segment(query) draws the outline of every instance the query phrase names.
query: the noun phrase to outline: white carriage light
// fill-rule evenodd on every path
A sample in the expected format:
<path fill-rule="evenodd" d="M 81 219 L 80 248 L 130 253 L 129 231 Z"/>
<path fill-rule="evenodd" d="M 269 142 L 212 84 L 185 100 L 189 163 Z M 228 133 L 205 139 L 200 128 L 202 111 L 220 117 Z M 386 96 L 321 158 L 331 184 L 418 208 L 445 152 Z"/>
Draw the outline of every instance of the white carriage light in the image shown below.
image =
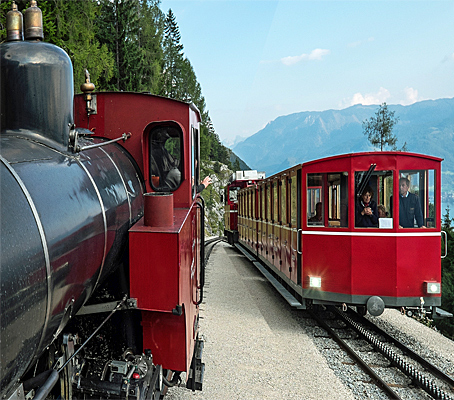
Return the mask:
<path fill-rule="evenodd" d="M 321 288 L 321 277 L 309 277 L 309 285 L 310 287 Z"/>
<path fill-rule="evenodd" d="M 441 286 L 439 282 L 426 282 L 427 288 L 427 293 L 430 294 L 440 294 L 441 292 Z"/>

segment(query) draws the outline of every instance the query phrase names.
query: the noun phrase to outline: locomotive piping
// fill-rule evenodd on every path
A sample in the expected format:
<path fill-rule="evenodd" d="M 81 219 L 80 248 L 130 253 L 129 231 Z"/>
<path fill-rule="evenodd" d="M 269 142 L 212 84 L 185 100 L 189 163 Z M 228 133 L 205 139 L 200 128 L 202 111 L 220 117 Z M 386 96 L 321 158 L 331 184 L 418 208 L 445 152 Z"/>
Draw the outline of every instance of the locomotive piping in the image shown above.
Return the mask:
<path fill-rule="evenodd" d="M 5 158 L 0 154 L 0 160 L 14 177 L 22 190 L 27 200 L 36 222 L 40 237 L 42 243 L 46 266 L 47 295 L 46 315 L 41 337 L 39 344 L 36 348 L 35 354 L 29 359 L 33 359 L 37 351 L 41 348 L 47 328 L 50 316 L 51 301 L 52 297 L 51 288 L 51 281 L 52 277 L 51 275 L 50 260 L 47 241 L 45 236 L 44 229 L 39 216 L 38 212 L 29 192 L 20 177 Z"/>

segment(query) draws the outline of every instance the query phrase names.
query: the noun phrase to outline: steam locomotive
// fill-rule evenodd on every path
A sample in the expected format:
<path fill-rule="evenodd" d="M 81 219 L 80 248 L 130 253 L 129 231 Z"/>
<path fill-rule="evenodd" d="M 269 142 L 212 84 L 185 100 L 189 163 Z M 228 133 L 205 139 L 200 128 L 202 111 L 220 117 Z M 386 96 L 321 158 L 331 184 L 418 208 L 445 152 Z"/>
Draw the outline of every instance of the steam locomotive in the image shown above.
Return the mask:
<path fill-rule="evenodd" d="M 204 203 L 196 188 L 199 178 L 199 135 L 200 113 L 194 105 L 148 94 L 126 93 L 96 93 L 87 72 L 81 95 L 74 96 L 72 65 L 68 55 L 56 46 L 43 42 L 42 15 L 34 0 L 22 16 L 14 4 L 7 16 L 7 41 L 0 45 L 1 84 L 0 193 L 1 326 L 0 373 L 2 399 L 105 398 L 158 399 L 164 395 L 167 387 L 184 383 L 191 390 L 201 390 L 204 368 L 201 358 L 203 343 L 198 334 L 199 308 L 203 294 Z"/>
<path fill-rule="evenodd" d="M 366 152 L 334 156 L 302 163 L 264 179 L 233 177 L 225 192 L 226 235 L 233 244 L 250 258 L 258 269 L 274 284 L 291 306 L 299 309 L 316 308 L 326 304 L 335 304 L 341 306 L 354 306 L 363 314 L 379 315 L 387 308 L 397 308 L 410 315 L 416 312 L 437 318 L 452 317 L 452 314 L 441 309 L 441 259 L 447 254 L 441 254 L 441 240 L 444 233 L 441 229 L 441 158 L 405 152 Z M 376 215 L 364 224 L 361 214 L 366 207 L 363 202 L 364 192 L 373 195 L 374 204 L 380 205 L 384 213 L 380 217 Z"/>

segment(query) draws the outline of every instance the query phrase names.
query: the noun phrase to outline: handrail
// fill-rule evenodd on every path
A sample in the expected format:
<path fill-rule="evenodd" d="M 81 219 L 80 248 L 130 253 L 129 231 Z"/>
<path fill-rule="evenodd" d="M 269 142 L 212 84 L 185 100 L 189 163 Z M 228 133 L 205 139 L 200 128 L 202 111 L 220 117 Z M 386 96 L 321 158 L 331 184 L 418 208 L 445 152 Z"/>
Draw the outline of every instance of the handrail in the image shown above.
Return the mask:
<path fill-rule="evenodd" d="M 198 199 L 201 199 L 202 204 L 197 201 L 196 203 L 199 208 L 200 206 L 201 212 L 201 230 L 200 253 L 200 298 L 196 305 L 200 305 L 203 300 L 203 290 L 205 282 L 205 244 L 204 246 L 205 238 L 205 202 L 203 198 L 199 194 Z"/>
<path fill-rule="evenodd" d="M 445 253 L 442 257 L 441 255 L 441 259 L 443 259 L 447 256 L 448 248 L 448 242 L 447 235 L 446 231 L 441 231 L 441 233 L 442 237 L 444 233 L 445 237 Z"/>

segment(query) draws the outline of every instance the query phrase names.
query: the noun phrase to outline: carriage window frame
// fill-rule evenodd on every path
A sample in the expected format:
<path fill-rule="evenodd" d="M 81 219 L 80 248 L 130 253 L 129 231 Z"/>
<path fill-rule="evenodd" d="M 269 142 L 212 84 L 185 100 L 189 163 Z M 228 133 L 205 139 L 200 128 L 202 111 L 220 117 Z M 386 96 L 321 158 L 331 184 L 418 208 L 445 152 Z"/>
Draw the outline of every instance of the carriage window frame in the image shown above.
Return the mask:
<path fill-rule="evenodd" d="M 280 181 L 280 185 L 281 215 L 281 224 L 286 226 L 288 222 L 287 213 L 288 206 L 287 202 L 288 198 L 287 197 L 288 193 L 287 186 L 287 177 L 283 177 Z"/>
<path fill-rule="evenodd" d="M 408 192 L 416 195 L 421 209 L 423 221 L 421 227 L 419 227 L 415 216 L 413 220 L 414 227 L 402 227 L 400 220 L 398 225 L 400 229 L 417 229 L 426 228 L 433 229 L 437 227 L 436 212 L 438 205 L 436 202 L 437 184 L 437 170 L 433 168 L 427 168 L 423 169 L 415 169 L 411 170 L 403 169 L 398 171 L 398 179 L 399 201 L 400 199 L 400 178 L 409 178 L 410 184 Z M 396 201 L 396 206 L 400 207 L 400 202 Z M 399 208 L 399 220 L 401 211 Z"/>
<path fill-rule="evenodd" d="M 325 174 L 321 173 L 308 173 L 306 178 L 307 184 L 306 195 L 307 193 L 306 210 L 306 222 L 309 227 L 317 227 L 324 226 L 325 214 L 324 190 Z M 316 207 L 318 203 L 322 203 L 321 212 L 321 221 L 315 220 L 316 216 Z"/>

